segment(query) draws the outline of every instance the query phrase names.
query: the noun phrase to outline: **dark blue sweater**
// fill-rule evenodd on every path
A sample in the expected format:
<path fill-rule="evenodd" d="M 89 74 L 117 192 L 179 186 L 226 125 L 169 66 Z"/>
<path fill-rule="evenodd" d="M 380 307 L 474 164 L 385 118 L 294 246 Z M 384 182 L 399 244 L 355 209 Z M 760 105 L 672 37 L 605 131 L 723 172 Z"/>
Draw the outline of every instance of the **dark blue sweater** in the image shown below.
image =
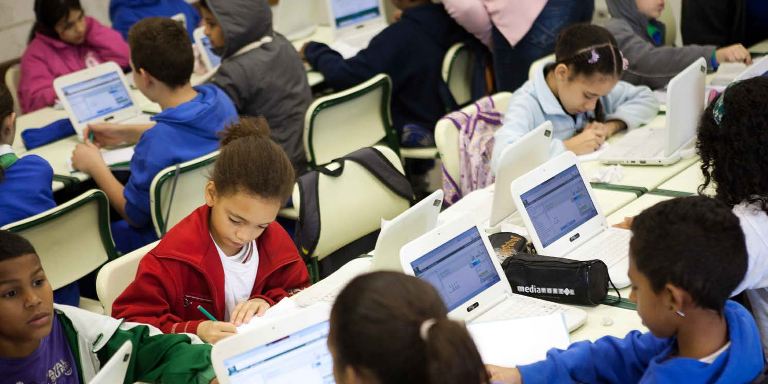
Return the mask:
<path fill-rule="evenodd" d="M 112 28 L 116 30 L 127 40 L 128 31 L 135 23 L 144 18 L 151 17 L 170 17 L 180 13 L 185 14 L 187 29 L 191 40 L 194 32 L 200 23 L 201 18 L 197 11 L 190 5 L 183 0 L 112 0 L 110 3 L 109 12 Z"/>

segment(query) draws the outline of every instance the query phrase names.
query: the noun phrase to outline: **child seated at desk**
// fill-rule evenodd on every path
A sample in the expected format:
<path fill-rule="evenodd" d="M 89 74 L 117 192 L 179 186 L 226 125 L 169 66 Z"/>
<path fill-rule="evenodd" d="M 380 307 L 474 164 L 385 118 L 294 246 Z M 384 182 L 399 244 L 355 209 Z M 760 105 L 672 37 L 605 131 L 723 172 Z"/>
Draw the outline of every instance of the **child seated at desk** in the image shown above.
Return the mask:
<path fill-rule="evenodd" d="M 129 66 L 129 48 L 117 32 L 101 24 L 93 18 L 86 16 L 79 0 L 34 0 L 36 20 L 31 32 L 30 41 L 22 57 L 20 66 L 21 72 L 18 93 L 19 101 L 22 111 L 26 113 L 54 104 L 57 97 L 53 85 L 55 78 L 109 61 L 113 61 L 126 70 Z"/>
<path fill-rule="evenodd" d="M 743 278 L 747 270 L 747 249 L 739 220 L 724 203 L 704 196 L 691 196 L 662 202 L 646 210 L 636 217 L 631 227 L 629 278 L 633 282 L 630 298 L 637 306 L 637 313 L 651 332 L 643 334 L 633 330 L 623 339 L 607 336 L 594 342 L 584 341 L 573 344 L 566 350 L 550 349 L 544 361 L 516 368 L 489 367 L 493 380 L 504 383 L 613 383 L 617 384 L 640 383 L 750 383 L 762 372 L 764 361 L 758 330 L 751 314 L 739 304 L 728 300 L 730 294 Z"/>
<path fill-rule="evenodd" d="M 176 22 L 167 18 L 146 18 L 134 25 L 129 34 L 133 75 L 137 87 L 148 99 L 159 104 L 164 111 L 152 118 L 154 125 L 124 125 L 109 123 L 94 124 L 86 128 L 84 137 L 94 134 L 94 143 L 89 140 L 75 148 L 72 157 L 73 167 L 92 176 L 96 183 L 107 195 L 112 206 L 124 220 L 112 223 L 112 232 L 117 250 L 126 253 L 157 240 L 151 217 L 149 191 L 153 178 L 164 168 L 200 157 L 216 150 L 218 146 L 217 132 L 223 130 L 224 125 L 238 118 L 236 110 L 226 94 L 213 85 L 191 86 L 190 81 L 194 61 L 190 39 L 184 29 Z M 116 145 L 124 142 L 137 144 L 130 165 L 131 176 L 125 187 L 120 183 L 102 159 L 99 147 Z"/>
<path fill-rule="evenodd" d="M 439 294 L 430 284 L 417 278 L 394 272 L 377 272 L 354 278 L 338 295 L 331 312 L 328 346 L 333 358 L 335 382 L 341 384 L 489 384 L 488 374 L 484 368 L 479 352 L 464 325 L 446 318 L 448 311 Z"/>
<path fill-rule="evenodd" d="M 600 148 L 608 137 L 624 129 L 633 129 L 654 119 L 659 111 L 659 102 L 648 87 L 638 87 L 619 80 L 625 65 L 623 58 L 616 41 L 608 31 L 596 25 L 576 24 L 561 32 L 557 41 L 555 53 L 555 62 L 533 68 L 533 77 L 514 93 L 504 117 L 503 126 L 496 131 L 492 160 L 492 172 L 496 172 L 501 152 L 508 146 L 547 120 L 551 121 L 554 129 L 550 151 L 551 158 L 568 150 L 578 155 L 589 154 Z"/>
<path fill-rule="evenodd" d="M 222 57 L 222 62 L 210 81 L 227 93 L 241 115 L 265 117 L 271 127 L 270 136 L 288 155 L 298 176 L 307 171 L 307 163 L 303 140 L 305 114 L 313 100 L 305 69 L 296 48 L 281 34 L 273 31 L 272 11 L 267 0 L 199 0 L 205 27 L 205 33 L 209 38 L 214 52 Z"/>
<path fill-rule="evenodd" d="M 185 0 L 111 0 L 109 6 L 109 16 L 112 23 L 112 27 L 120 33 L 127 42 L 129 29 L 137 22 L 142 19 L 149 17 L 171 17 L 177 14 L 183 14 L 186 21 L 186 27 L 189 35 L 192 39 L 194 30 L 200 25 L 201 18 L 198 12 Z"/>
<path fill-rule="evenodd" d="M 235 333 L 237 326 L 249 322 L 253 316 L 260 316 L 271 306 L 300 289 L 310 286 L 308 272 L 291 238 L 275 220 L 278 212 L 291 195 L 294 183 L 294 173 L 291 163 L 282 149 L 269 139 L 269 127 L 263 117 L 256 120 L 244 118 L 237 124 L 228 127 L 222 136 L 220 153 L 205 189 L 206 203 L 180 222 L 163 237 L 162 241 L 141 260 L 135 279 L 114 302 L 112 316 L 156 326 L 166 333 L 195 333 L 210 344 Z M 210 321 L 198 307 L 202 307 L 220 321 Z"/>
<path fill-rule="evenodd" d="M 606 23 L 605 28 L 612 33 L 618 42 L 618 46 L 629 61 L 629 68 L 623 72 L 622 79 L 635 85 L 646 85 L 652 88 L 664 88 L 671 79 L 699 58 L 703 56 L 708 62 L 708 71 L 715 71 L 722 62 L 744 62 L 751 65 L 751 55 L 743 45 L 737 44 L 721 48 L 713 45 L 689 45 L 681 47 L 665 46 L 666 25 L 658 20 L 664 8 L 664 0 L 605 0 L 612 18 Z"/>
<path fill-rule="evenodd" d="M 193 335 L 163 335 L 154 327 L 126 322 L 65 305 L 55 305 L 52 300 L 52 290 L 35 249 L 27 240 L 8 231 L 0 231 L 0 316 L 0 368 L 4 383 L 42 383 L 73 384 L 88 383 L 127 340 L 134 346 L 125 382 L 130 384 L 136 381 L 164 383 L 217 383 L 211 364 L 210 348 Z"/>

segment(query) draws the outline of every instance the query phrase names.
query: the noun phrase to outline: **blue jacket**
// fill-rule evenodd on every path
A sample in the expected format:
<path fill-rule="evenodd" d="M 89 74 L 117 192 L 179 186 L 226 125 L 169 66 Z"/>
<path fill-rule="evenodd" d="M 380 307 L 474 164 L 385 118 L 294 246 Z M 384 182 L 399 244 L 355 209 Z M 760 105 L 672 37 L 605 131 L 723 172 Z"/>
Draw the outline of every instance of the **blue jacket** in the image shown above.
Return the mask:
<path fill-rule="evenodd" d="M 238 118 L 235 108 L 228 96 L 218 88 L 212 85 L 203 85 L 195 88 L 198 94 L 194 99 L 177 107 L 168 109 L 153 117 L 156 125 L 143 133 L 135 147 L 135 151 L 130 163 L 131 176 L 123 191 L 126 199 L 126 213 L 132 223 L 139 227 L 152 227 L 149 190 L 153 179 L 159 171 L 169 166 L 203 156 L 218 149 L 219 139 L 216 134 L 223 129 L 225 125 Z"/>
<path fill-rule="evenodd" d="M 513 94 L 505 115 L 503 125 L 495 134 L 495 143 L 492 159 L 492 169 L 495 174 L 502 150 L 548 120 L 552 122 L 554 129 L 550 151 L 550 157 L 554 157 L 566 151 L 563 141 L 572 138 L 578 129 L 583 128 L 588 116 L 593 117 L 593 111 L 573 117 L 565 111 L 546 83 L 544 72 L 545 63 L 534 69 L 534 76 Z M 612 91 L 600 99 L 607 120 L 620 120 L 626 123 L 630 130 L 654 120 L 659 110 L 659 102 L 650 89 L 644 86 L 640 87 L 619 81 Z"/>
<path fill-rule="evenodd" d="M 184 13 L 186 20 L 186 26 L 191 40 L 193 37 L 193 31 L 200 25 L 201 18 L 197 11 L 184 0 L 110 0 L 109 14 L 113 29 L 117 30 L 123 37 L 127 41 L 128 32 L 133 25 L 140 20 L 149 17 L 170 17 L 180 13 Z"/>
<path fill-rule="evenodd" d="M 399 132 L 405 124 L 416 124 L 433 131 L 436 121 L 446 113 L 446 106 L 439 95 L 442 63 L 447 50 L 454 44 L 473 38 L 448 15 L 442 4 L 428 4 L 404 10 L 401 21 L 393 23 L 372 39 L 367 48 L 361 51 L 354 57 L 344 61 L 341 55 L 324 44 L 312 43 L 306 47 L 305 56 L 313 68 L 321 72 L 329 85 L 338 90 L 349 88 L 359 84 L 380 73 L 386 73 L 392 78 L 393 86 L 391 109 L 394 127 Z"/>
<path fill-rule="evenodd" d="M 52 186 L 53 170 L 47 161 L 36 155 L 28 155 L 21 158 L 6 170 L 4 179 L 0 186 L 0 227 L 18 221 L 56 207 L 53 197 Z"/>
<path fill-rule="evenodd" d="M 763 368 L 763 356 L 758 329 L 750 313 L 739 304 L 729 300 L 724 307 L 731 345 L 711 364 L 688 358 L 669 356 L 677 348 L 676 338 L 660 339 L 649 333 L 631 332 L 623 339 L 604 337 L 593 343 L 586 341 L 573 344 L 566 351 L 554 349 L 548 352 L 546 360 L 519 368 L 524 384 L 551 383 L 606 383 L 627 384 L 636 383 L 649 384 L 653 383 L 686 384 L 730 384 L 749 383 L 756 378 Z"/>

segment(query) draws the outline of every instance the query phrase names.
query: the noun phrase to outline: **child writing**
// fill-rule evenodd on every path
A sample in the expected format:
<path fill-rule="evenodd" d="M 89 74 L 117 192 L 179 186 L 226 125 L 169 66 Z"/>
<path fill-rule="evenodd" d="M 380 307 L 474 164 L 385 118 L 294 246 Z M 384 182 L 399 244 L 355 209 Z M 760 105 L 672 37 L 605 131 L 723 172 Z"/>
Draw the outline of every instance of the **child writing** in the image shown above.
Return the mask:
<path fill-rule="evenodd" d="M 637 312 L 650 333 L 631 332 L 623 339 L 607 336 L 592 342 L 586 341 L 573 344 L 566 350 L 550 350 L 545 361 L 515 368 L 488 367 L 493 380 L 504 383 L 623 383 L 749 383 L 761 373 L 764 362 L 757 327 L 750 313 L 739 304 L 728 300 L 730 294 L 743 278 L 747 269 L 747 249 L 739 220 L 725 204 L 709 197 L 691 196 L 662 202 L 646 210 L 636 217 L 631 227 L 629 276 L 632 283 L 630 298 L 637 306 Z"/>
<path fill-rule="evenodd" d="M 25 239 L 8 231 L 0 231 L 0 369 L 5 383 L 40 383 L 77 384 L 90 382 L 99 370 L 127 340 L 134 346 L 124 383 L 132 383 L 137 381 L 157 383 L 217 383 L 211 364 L 210 346 L 202 344 L 194 335 L 163 335 L 154 327 L 121 321 L 73 307 L 53 304 L 51 287 L 33 246 Z"/>
<path fill-rule="evenodd" d="M 207 342 L 213 343 L 235 333 L 235 327 L 248 322 L 255 315 L 261 316 L 268 308 L 289 295 L 310 285 L 308 272 L 291 238 L 275 220 L 279 209 L 292 196 L 294 173 L 291 163 L 280 147 L 269 139 L 269 128 L 263 117 L 257 120 L 245 119 L 228 127 L 221 140 L 221 150 L 205 190 L 206 203 L 171 229 L 157 246 L 142 259 L 135 280 L 113 304 L 113 316 L 156 326 L 166 333 L 194 332 Z M 201 306 L 220 321 L 210 321 L 197 307 Z"/>
<path fill-rule="evenodd" d="M 342 290 L 334 304 L 331 313 L 328 346 L 333 357 L 335 382 L 342 384 L 488 384 L 488 376 L 475 345 L 464 325 L 447 319 L 447 310 L 438 292 L 428 283 L 411 276 L 392 272 L 377 272 L 355 278 Z"/>
<path fill-rule="evenodd" d="M 116 31 L 104 26 L 94 19 L 85 15 L 79 0 L 34 0 L 36 20 L 30 36 L 30 42 L 21 59 L 21 75 L 18 93 L 19 101 L 22 111 L 26 113 L 48 106 L 54 105 L 56 98 L 53 83 L 55 78 L 109 61 L 114 61 L 124 69 L 129 68 L 129 50 L 127 45 Z"/>
<path fill-rule="evenodd" d="M 751 55 L 743 45 L 736 44 L 721 48 L 711 45 L 687 45 L 683 47 L 664 46 L 666 31 L 666 25 L 658 20 L 664 8 L 664 0 L 605 0 L 612 17 L 605 25 L 606 29 L 611 32 L 618 42 L 618 46 L 629 61 L 629 68 L 623 72 L 622 79 L 636 85 L 646 85 L 652 88 L 664 88 L 670 80 L 700 57 L 707 59 L 709 63 L 709 71 L 715 71 L 722 62 L 739 62 L 752 63 Z"/>
<path fill-rule="evenodd" d="M 194 159 L 216 150 L 218 145 L 217 133 L 223 129 L 225 124 L 237 119 L 237 112 L 226 94 L 212 84 L 192 88 L 189 81 L 193 69 L 194 61 L 190 40 L 185 30 L 176 22 L 167 18 L 146 18 L 134 25 L 129 34 L 133 75 L 137 88 L 151 101 L 159 103 L 163 111 L 152 118 L 154 125 L 126 125 L 110 123 L 95 124 L 85 128 L 84 137 L 94 134 L 95 144 L 88 140 L 75 148 L 72 157 L 73 167 L 92 176 L 99 188 L 106 193 L 112 206 L 124 220 L 113 223 L 112 230 L 117 250 L 126 253 L 157 240 L 151 217 L 149 190 L 153 179 L 163 168 Z M 135 151 L 130 163 L 131 176 L 124 187 L 113 174 L 103 160 L 99 148 L 103 146 L 112 146 L 123 142 L 136 143 Z"/>
<path fill-rule="evenodd" d="M 554 63 L 534 68 L 534 77 L 514 93 L 505 115 L 503 125 L 495 134 L 492 162 L 492 169 L 495 173 L 501 153 L 508 146 L 547 120 L 551 121 L 554 129 L 550 151 L 552 157 L 566 151 L 571 151 L 578 155 L 589 154 L 600 148 L 606 139 L 622 129 L 632 129 L 649 122 L 658 114 L 659 102 L 648 87 L 638 87 L 619 81 L 624 67 L 624 61 L 613 36 L 603 28 L 595 25 L 577 24 L 562 31 L 557 40 Z"/>

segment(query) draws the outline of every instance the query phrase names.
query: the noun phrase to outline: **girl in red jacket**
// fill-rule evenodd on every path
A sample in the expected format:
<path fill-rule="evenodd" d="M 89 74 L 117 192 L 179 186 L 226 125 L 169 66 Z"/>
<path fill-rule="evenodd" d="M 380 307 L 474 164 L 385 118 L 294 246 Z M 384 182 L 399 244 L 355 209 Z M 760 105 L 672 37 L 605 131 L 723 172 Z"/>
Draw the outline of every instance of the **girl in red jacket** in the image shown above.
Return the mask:
<path fill-rule="evenodd" d="M 221 142 L 221 151 L 205 189 L 206 205 L 199 208 L 169 231 L 158 245 L 143 258 L 139 265 L 136 278 L 114 303 L 112 313 L 113 317 L 154 325 L 166 333 L 195 333 L 207 342 L 213 343 L 235 333 L 236 326 L 249 322 L 254 315 L 260 316 L 275 303 L 310 284 L 308 272 L 290 237 L 275 220 L 279 210 L 291 195 L 294 181 L 293 167 L 283 150 L 269 139 L 269 128 L 263 117 L 257 120 L 244 119 L 225 130 Z M 209 321 L 198 308 L 199 304 L 212 314 L 219 322 Z"/>

